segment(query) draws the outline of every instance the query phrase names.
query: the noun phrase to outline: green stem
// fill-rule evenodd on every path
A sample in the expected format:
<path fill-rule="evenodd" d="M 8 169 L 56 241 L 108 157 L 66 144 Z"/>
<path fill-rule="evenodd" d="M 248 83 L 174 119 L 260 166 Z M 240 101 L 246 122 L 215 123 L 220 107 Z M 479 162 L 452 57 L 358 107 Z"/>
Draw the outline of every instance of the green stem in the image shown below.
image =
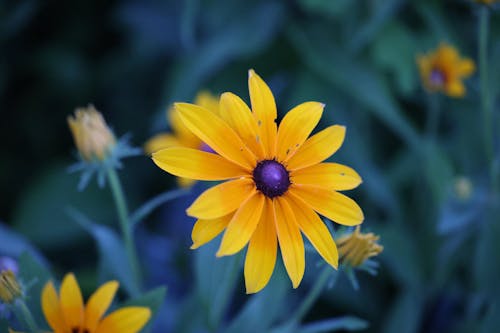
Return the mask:
<path fill-rule="evenodd" d="M 489 23 L 489 19 L 490 15 L 488 6 L 481 6 L 480 11 L 478 36 L 479 46 L 479 62 L 481 97 L 481 105 L 483 116 L 483 124 L 484 142 L 487 159 L 490 165 L 490 179 L 495 192 L 497 189 L 496 167 L 494 159 L 493 136 L 493 109 L 492 109 L 489 86 L 488 69 L 488 45 Z"/>
<path fill-rule="evenodd" d="M 441 114 L 441 110 L 438 99 L 439 97 L 435 94 L 428 94 L 428 111 L 426 128 L 427 136 L 432 140 L 436 140 L 438 133 L 439 125 Z"/>
<path fill-rule="evenodd" d="M 34 319 L 31 312 L 24 301 L 25 300 L 19 299 L 15 302 L 19 310 L 22 317 L 22 319 L 32 333 L 38 333 L 40 332 Z"/>
<path fill-rule="evenodd" d="M 115 169 L 111 167 L 107 167 L 107 176 L 113 196 L 115 203 L 119 219 L 121 231 L 123 236 L 123 239 L 127 253 L 128 258 L 134 277 L 134 282 L 137 284 L 140 278 L 138 267 L 138 261 L 133 238 L 132 225 L 129 220 L 128 210 L 122 186 Z"/>
<path fill-rule="evenodd" d="M 325 265 L 324 269 L 323 269 L 311 290 L 309 292 L 304 300 L 295 313 L 291 318 L 294 318 L 297 322 L 301 322 L 303 318 L 314 304 L 320 295 L 329 280 L 329 278 L 333 272 L 331 266 Z"/>

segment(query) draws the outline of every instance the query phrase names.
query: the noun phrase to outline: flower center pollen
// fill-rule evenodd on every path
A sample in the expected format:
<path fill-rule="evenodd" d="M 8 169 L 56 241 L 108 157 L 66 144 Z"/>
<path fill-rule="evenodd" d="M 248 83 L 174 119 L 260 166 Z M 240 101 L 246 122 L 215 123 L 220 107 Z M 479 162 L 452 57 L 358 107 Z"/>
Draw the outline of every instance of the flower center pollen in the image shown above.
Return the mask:
<path fill-rule="evenodd" d="M 257 189 L 270 198 L 283 195 L 288 189 L 291 183 L 290 182 L 289 173 L 282 164 L 274 160 L 263 160 L 257 164 L 253 172 L 253 178 Z"/>

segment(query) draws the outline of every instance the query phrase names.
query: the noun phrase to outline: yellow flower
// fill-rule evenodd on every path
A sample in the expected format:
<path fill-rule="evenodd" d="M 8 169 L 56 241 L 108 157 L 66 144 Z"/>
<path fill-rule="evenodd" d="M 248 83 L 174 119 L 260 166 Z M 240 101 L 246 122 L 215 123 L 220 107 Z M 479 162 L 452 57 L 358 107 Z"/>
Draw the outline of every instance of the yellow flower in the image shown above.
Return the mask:
<path fill-rule="evenodd" d="M 22 289 L 19 284 L 13 271 L 9 270 L 5 270 L 0 272 L 0 300 L 4 303 L 10 304 L 14 302 L 14 300 L 22 296 Z"/>
<path fill-rule="evenodd" d="M 172 134 L 168 133 L 162 133 L 158 134 L 146 142 L 144 148 L 147 154 L 151 154 L 162 149 L 170 147 L 184 147 L 203 150 L 201 151 L 213 152 L 211 148 L 189 130 L 183 123 L 175 108 L 169 108 L 167 112 L 167 118 L 172 130 Z M 216 97 L 206 91 L 202 91 L 195 97 L 194 104 L 198 105 L 216 114 L 218 114 L 219 105 Z M 181 187 L 188 187 L 194 184 L 196 180 L 180 177 L 179 176 L 178 182 Z"/>
<path fill-rule="evenodd" d="M 101 114 L 91 105 L 86 108 L 77 108 L 74 117 L 70 116 L 67 119 L 71 131 L 77 148 L 82 158 L 87 161 L 91 161 L 95 159 L 104 160 L 110 153 L 116 142 L 114 135 L 107 125 Z"/>
<path fill-rule="evenodd" d="M 380 237 L 372 233 L 360 233 L 360 227 L 358 226 L 353 233 L 343 236 L 337 240 L 339 254 L 340 252 L 341 262 L 349 265 L 352 267 L 357 267 L 363 264 L 366 260 L 379 254 L 383 251 L 383 246 L 376 243 Z"/>
<path fill-rule="evenodd" d="M 475 70 L 474 62 L 470 59 L 466 58 L 460 58 L 457 50 L 453 47 L 442 42 L 438 49 L 425 55 L 418 55 L 417 60 L 423 85 L 425 89 L 431 92 L 440 91 L 451 97 L 463 97 L 466 92 L 465 87 L 462 80 L 470 76 Z"/>
<path fill-rule="evenodd" d="M 192 232 L 193 249 L 205 244 L 225 230 L 217 256 L 233 255 L 248 245 L 244 269 L 247 294 L 258 292 L 267 284 L 273 272 L 279 243 L 284 264 L 295 289 L 300 283 L 304 274 L 305 264 L 304 245 L 301 232 L 305 235 L 323 258 L 336 269 L 338 263 L 338 254 L 333 238 L 317 213 L 344 225 L 351 226 L 359 224 L 364 220 L 361 208 L 351 199 L 336 191 L 356 188 L 361 182 L 361 178 L 352 168 L 336 163 L 321 163 L 337 151 L 343 143 L 346 127 L 335 125 L 327 128 L 308 138 L 321 117 L 325 105 L 317 102 L 308 102 L 298 105 L 286 114 L 278 129 L 276 124 L 277 112 L 274 98 L 269 86 L 251 69 L 248 81 L 252 110 L 237 96 L 231 93 L 222 93 L 219 105 L 219 115 L 197 105 L 182 103 L 174 104 L 183 124 L 218 154 L 213 154 L 185 147 L 171 147 L 154 153 L 152 158 L 159 167 L 177 176 L 201 180 L 229 180 L 203 192 L 187 210 L 188 215 L 198 218 Z"/>
<path fill-rule="evenodd" d="M 119 286 L 118 282 L 114 281 L 107 282 L 91 295 L 85 307 L 79 286 L 73 274 L 70 273 L 65 276 L 62 282 L 59 297 L 52 282 L 48 282 L 44 287 L 42 293 L 42 310 L 49 325 L 55 333 L 135 333 L 141 330 L 151 316 L 151 311 L 145 307 L 125 307 L 115 311 L 103 318 L 102 318 L 106 311 L 109 307 Z"/>

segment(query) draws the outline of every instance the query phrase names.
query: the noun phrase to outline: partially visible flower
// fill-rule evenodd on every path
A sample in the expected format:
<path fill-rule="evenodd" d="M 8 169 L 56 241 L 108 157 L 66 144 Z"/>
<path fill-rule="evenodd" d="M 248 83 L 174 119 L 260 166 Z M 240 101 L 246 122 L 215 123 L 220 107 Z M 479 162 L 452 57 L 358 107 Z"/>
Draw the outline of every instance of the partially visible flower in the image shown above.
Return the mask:
<path fill-rule="evenodd" d="M 366 261 L 370 258 L 379 255 L 383 250 L 383 246 L 377 243 L 380 237 L 372 233 L 360 233 L 360 226 L 357 226 L 354 232 L 341 237 L 337 240 L 337 244 L 341 263 L 346 264 L 354 268 L 361 266 Z"/>
<path fill-rule="evenodd" d="M 201 150 L 208 152 L 214 152 L 209 146 L 196 136 L 184 125 L 178 112 L 174 107 L 167 109 L 167 119 L 173 133 L 159 133 L 147 141 L 144 146 L 145 152 L 148 154 L 152 154 L 162 149 L 170 147 L 183 147 Z M 194 100 L 194 104 L 202 107 L 216 114 L 219 114 L 219 102 L 216 96 L 213 95 L 206 91 L 199 92 Z M 178 177 L 178 182 L 181 187 L 187 187 L 193 185 L 196 181 L 188 178 Z"/>
<path fill-rule="evenodd" d="M 21 287 L 17 280 L 16 276 L 12 270 L 4 270 L 0 272 L 0 301 L 7 304 L 11 304 L 18 298 L 23 297 L 23 292 Z"/>
<path fill-rule="evenodd" d="M 94 292 L 84 306 L 80 288 L 73 274 L 70 273 L 65 276 L 62 282 L 59 295 L 57 293 L 53 283 L 49 281 L 44 287 L 42 293 L 42 309 L 48 324 L 55 333 L 134 333 L 139 332 L 151 317 L 151 312 L 149 308 L 134 306 L 121 308 L 102 318 L 111 304 L 119 285 L 116 281 L 107 282 Z"/>
<path fill-rule="evenodd" d="M 77 108 L 74 116 L 68 116 L 67 120 L 73 136 L 77 149 L 84 160 L 91 161 L 95 159 L 103 160 L 108 156 L 115 145 L 116 141 L 112 132 L 106 123 L 101 113 L 98 112 L 93 105 L 90 105 L 86 108 Z"/>
<path fill-rule="evenodd" d="M 130 145 L 128 141 L 128 136 L 126 135 L 117 140 L 101 114 L 91 104 L 86 108 L 76 108 L 74 116 L 68 116 L 67 120 L 80 156 L 80 161 L 70 167 L 70 172 L 82 171 L 78 189 L 83 190 L 91 179 L 94 174 L 97 174 L 97 180 L 100 187 L 105 186 L 105 180 L 106 168 L 121 168 L 121 158 L 139 155 L 141 150 Z"/>
<path fill-rule="evenodd" d="M 233 255 L 248 245 L 244 268 L 245 281 L 247 293 L 256 293 L 266 286 L 274 270 L 279 245 L 285 267 L 294 288 L 298 287 L 303 277 L 305 268 L 305 252 L 302 234 L 306 236 L 325 261 L 336 269 L 338 265 L 338 252 L 331 234 L 318 213 L 342 225 L 353 226 L 362 223 L 364 217 L 361 209 L 354 200 L 339 192 L 357 187 L 361 182 L 361 178 L 352 168 L 336 163 L 323 163 L 341 147 L 345 136 L 345 127 L 337 125 L 331 126 L 309 137 L 320 120 L 325 105 L 317 102 L 305 102 L 295 107 L 286 114 L 278 126 L 276 122 L 277 110 L 273 94 L 268 86 L 254 71 L 249 70 L 248 84 L 252 109 L 239 97 L 231 93 L 221 94 L 219 114 L 194 104 L 176 103 L 175 107 L 184 125 L 202 141 L 209 145 L 217 154 L 184 147 L 173 147 L 160 150 L 152 155 L 153 160 L 160 168 L 177 176 L 200 180 L 227 180 L 203 192 L 187 210 L 187 214 L 198 219 L 192 230 L 193 250 L 210 241 L 225 230 L 217 256 Z"/>
<path fill-rule="evenodd" d="M 456 49 L 452 46 L 442 42 L 437 50 L 429 52 L 427 54 L 417 56 L 417 62 L 419 69 L 422 82 L 425 89 L 430 92 L 442 92 L 451 97 L 463 97 L 467 93 L 462 80 L 472 75 L 475 70 L 475 64 L 470 58 L 461 58 Z"/>

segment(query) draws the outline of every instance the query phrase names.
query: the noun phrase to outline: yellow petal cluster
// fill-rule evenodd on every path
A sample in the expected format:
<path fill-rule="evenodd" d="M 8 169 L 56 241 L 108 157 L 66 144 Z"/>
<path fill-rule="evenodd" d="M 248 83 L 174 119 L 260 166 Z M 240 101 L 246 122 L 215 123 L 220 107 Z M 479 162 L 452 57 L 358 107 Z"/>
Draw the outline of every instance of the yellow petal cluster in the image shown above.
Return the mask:
<path fill-rule="evenodd" d="M 285 267 L 294 288 L 300 284 L 305 270 L 305 254 L 303 236 L 307 238 L 323 258 L 335 269 L 338 264 L 338 251 L 332 236 L 319 214 L 342 225 L 353 226 L 362 223 L 364 217 L 361 209 L 354 200 L 339 192 L 357 187 L 361 182 L 361 177 L 351 168 L 340 164 L 323 162 L 341 148 L 345 135 L 345 127 L 337 125 L 331 126 L 309 137 L 321 118 L 325 105 L 317 102 L 305 102 L 289 111 L 277 126 L 277 109 L 273 94 L 267 84 L 251 69 L 248 80 L 251 108 L 239 97 L 229 92 L 220 95 L 218 113 L 198 105 L 183 103 L 175 103 L 176 111 L 184 126 L 203 142 L 213 149 L 217 154 L 205 152 L 198 149 L 176 146 L 160 150 L 152 154 L 153 161 L 162 169 L 176 176 L 200 180 L 226 181 L 207 190 L 199 196 L 187 210 L 188 215 L 198 218 L 192 230 L 193 248 L 198 248 L 223 233 L 217 256 L 232 255 L 247 247 L 244 271 L 247 293 L 256 293 L 266 286 L 274 270 L 279 246 Z"/>
<path fill-rule="evenodd" d="M 147 154 L 151 154 L 162 149 L 170 147 L 184 147 L 203 150 L 207 150 L 210 148 L 205 144 L 184 125 L 176 109 L 172 107 L 167 110 L 167 119 L 171 129 L 171 133 L 160 133 L 154 136 L 145 143 L 144 149 Z M 218 114 L 219 105 L 217 97 L 206 91 L 202 91 L 194 98 L 194 104 L 202 107 L 216 114 Z M 194 184 L 195 180 L 178 176 L 178 182 L 181 187 L 188 187 Z"/>
<path fill-rule="evenodd" d="M 136 333 L 141 330 L 151 317 L 151 311 L 145 307 L 127 307 L 121 308 L 106 316 L 105 314 L 111 304 L 119 285 L 117 281 L 111 281 L 104 284 L 93 293 L 85 305 L 84 304 L 80 288 L 76 280 L 74 275 L 70 273 L 65 276 L 62 282 L 59 294 L 57 292 L 52 282 L 48 282 L 44 287 L 42 293 L 42 306 L 43 312 L 48 323 L 54 333 Z"/>
<path fill-rule="evenodd" d="M 475 64 L 471 59 L 465 58 L 461 58 L 456 48 L 445 43 L 441 43 L 437 50 L 428 52 L 427 54 L 417 56 L 417 62 L 422 82 L 425 89 L 430 92 L 441 92 L 451 97 L 458 98 L 465 96 L 466 91 L 463 80 L 473 74 L 475 70 Z"/>
<path fill-rule="evenodd" d="M 383 251 L 383 246 L 377 243 L 380 237 L 372 233 L 360 233 L 360 227 L 358 226 L 352 233 L 341 237 L 337 241 L 338 249 L 340 256 L 340 261 L 345 264 L 347 264 L 352 267 L 357 267 L 363 264 L 366 260 L 379 254 Z"/>
<path fill-rule="evenodd" d="M 101 113 L 99 113 L 96 109 L 91 105 L 86 108 L 76 108 L 74 116 L 68 116 L 67 120 L 75 142 L 75 144 L 82 158 L 87 161 L 100 160 L 105 160 L 115 145 L 116 141 L 112 132 L 106 123 Z"/>

